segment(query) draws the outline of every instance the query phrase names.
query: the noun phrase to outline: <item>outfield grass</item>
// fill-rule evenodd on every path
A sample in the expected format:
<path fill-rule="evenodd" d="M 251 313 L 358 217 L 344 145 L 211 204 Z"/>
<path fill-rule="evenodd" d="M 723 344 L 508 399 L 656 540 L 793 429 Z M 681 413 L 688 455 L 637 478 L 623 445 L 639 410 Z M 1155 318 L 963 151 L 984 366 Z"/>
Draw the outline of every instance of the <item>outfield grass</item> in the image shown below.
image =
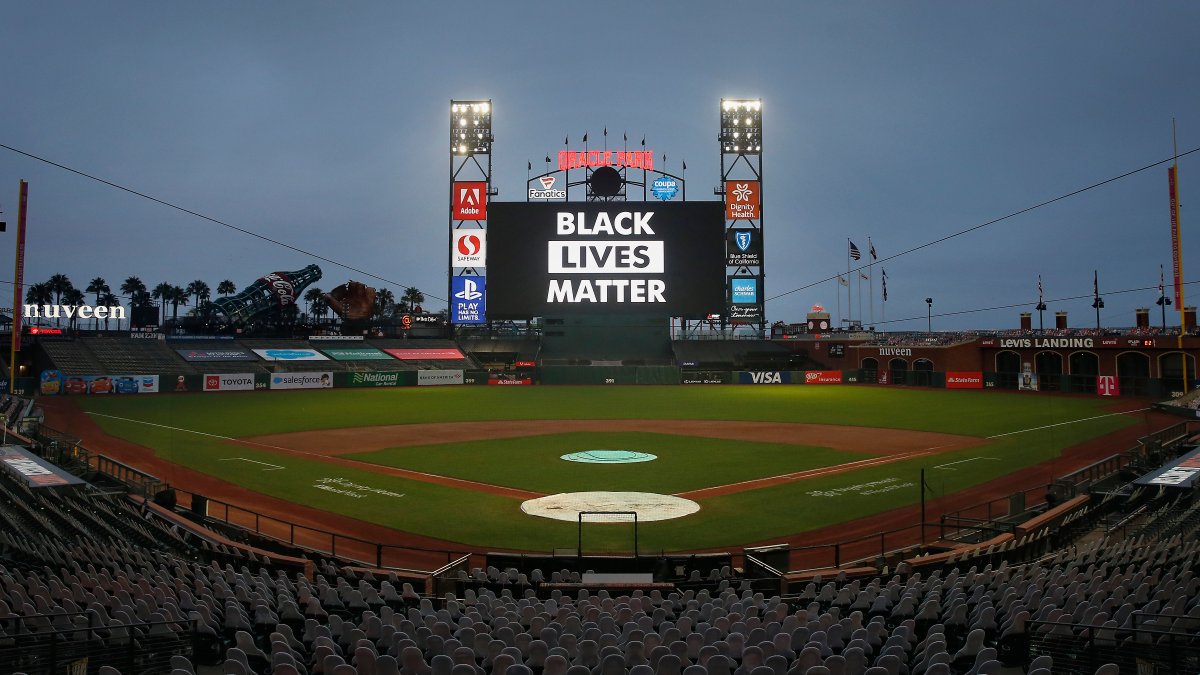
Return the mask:
<path fill-rule="evenodd" d="M 701 500 L 701 512 L 686 518 L 642 524 L 640 532 L 643 550 L 685 550 L 759 542 L 863 517 L 919 500 L 915 479 L 923 465 L 929 470 L 929 483 L 937 493 L 951 493 L 1057 456 L 1064 448 L 1141 421 L 1138 416 L 1103 416 L 1109 400 L 993 392 L 807 386 L 727 387 L 547 387 L 513 388 L 459 387 L 79 398 L 84 409 L 104 414 L 94 419 L 109 433 L 153 449 L 160 457 L 269 495 L 391 527 L 483 548 L 517 548 L 542 551 L 575 546 L 576 526 L 521 514 L 519 500 L 383 475 L 364 462 L 361 469 L 336 466 L 306 457 L 282 455 L 194 432 L 236 437 L 314 429 L 420 422 L 505 419 L 715 419 L 801 422 L 915 429 L 986 437 L 1027 429 L 1046 428 L 997 438 L 982 446 L 961 451 Z M 575 464 L 559 471 L 558 450 L 530 438 L 373 452 L 368 458 L 436 473 L 468 472 L 473 479 L 550 492 L 568 475 L 571 489 L 641 489 L 652 486 L 637 476 L 647 465 L 609 466 Z M 827 449 L 789 446 L 666 436 L 663 442 L 681 449 L 659 454 L 672 476 L 654 481 L 652 491 L 669 492 L 801 469 L 776 469 L 777 462 L 839 463 L 851 459 Z M 316 488 L 320 480 L 332 478 L 405 495 L 399 498 L 362 490 L 357 498 Z M 591 434 L 591 448 L 644 449 L 627 445 L 656 434 Z M 629 535 L 625 527 L 593 526 L 588 539 L 599 545 L 623 546 Z M 847 488 L 885 479 L 898 488 L 871 494 Z M 942 470 L 932 466 L 974 457 L 989 457 Z M 243 458 L 284 467 L 269 472 Z M 835 497 L 812 494 L 847 489 Z M 689 453 L 688 443 L 705 449 Z"/>
<path fill-rule="evenodd" d="M 845 452 L 819 447 L 633 432 L 605 433 L 576 432 L 538 436 L 387 449 L 348 456 L 366 462 L 547 493 L 597 490 L 675 493 L 845 463 L 875 456 L 870 454 Z M 657 459 L 650 462 L 625 464 L 586 464 L 561 460 L 562 454 L 597 449 L 630 450 L 655 454 Z"/>

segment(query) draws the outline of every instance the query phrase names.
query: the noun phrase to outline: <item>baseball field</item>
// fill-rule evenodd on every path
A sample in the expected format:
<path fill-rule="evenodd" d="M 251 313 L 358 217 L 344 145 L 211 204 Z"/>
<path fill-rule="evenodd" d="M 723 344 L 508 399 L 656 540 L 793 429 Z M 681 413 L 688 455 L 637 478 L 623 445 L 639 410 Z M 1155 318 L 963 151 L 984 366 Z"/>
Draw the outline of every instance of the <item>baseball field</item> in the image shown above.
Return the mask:
<path fill-rule="evenodd" d="M 134 396 L 95 396 L 58 399 L 48 406 L 48 423 L 97 445 L 112 437 L 137 447 L 145 458 L 180 466 L 285 502 L 469 547 L 547 552 L 576 544 L 575 506 L 557 506 L 561 520 L 529 513 L 532 501 L 561 492 L 643 493 L 642 499 L 687 502 L 699 507 L 688 514 L 640 524 L 640 549 L 678 551 L 761 543 L 875 514 L 919 501 L 918 475 L 924 467 L 932 496 L 949 494 L 1052 459 L 1067 449 L 1143 423 L 1140 402 L 993 391 L 960 391 L 848 386 L 588 387 L 470 387 L 461 386 Z M 629 544 L 628 525 L 589 525 L 589 543 L 616 548 Z M 644 460 L 632 463 L 568 462 L 563 455 L 599 456 L 610 450 Z M 622 510 L 617 500 L 601 502 L 613 510 Z"/>

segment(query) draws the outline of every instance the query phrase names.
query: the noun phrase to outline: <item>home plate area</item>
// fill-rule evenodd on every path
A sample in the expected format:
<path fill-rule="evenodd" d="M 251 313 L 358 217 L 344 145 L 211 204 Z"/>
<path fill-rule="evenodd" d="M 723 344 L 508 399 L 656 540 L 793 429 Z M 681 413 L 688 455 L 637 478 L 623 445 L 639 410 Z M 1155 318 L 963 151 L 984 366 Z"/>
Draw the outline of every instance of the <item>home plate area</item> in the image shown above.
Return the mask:
<path fill-rule="evenodd" d="M 690 515 L 700 510 L 699 504 L 691 500 L 679 497 L 654 493 L 596 491 L 561 493 L 524 501 L 520 508 L 526 514 L 564 521 L 577 522 L 580 512 L 636 512 L 638 522 L 666 520 Z M 620 513 L 599 514 L 589 517 L 589 522 L 609 522 L 622 523 L 629 522 L 628 516 Z"/>

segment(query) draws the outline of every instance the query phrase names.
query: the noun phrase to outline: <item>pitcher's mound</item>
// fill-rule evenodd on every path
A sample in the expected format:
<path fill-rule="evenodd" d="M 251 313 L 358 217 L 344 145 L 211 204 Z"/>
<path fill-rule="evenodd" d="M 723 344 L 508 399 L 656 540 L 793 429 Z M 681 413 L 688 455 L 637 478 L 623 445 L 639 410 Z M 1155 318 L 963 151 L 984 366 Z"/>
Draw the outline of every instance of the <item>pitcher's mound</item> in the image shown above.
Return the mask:
<path fill-rule="evenodd" d="M 521 509 L 527 514 L 570 522 L 577 522 L 581 511 L 635 511 L 639 522 L 657 521 L 683 517 L 699 511 L 700 507 L 696 502 L 676 496 L 641 492 L 616 492 L 599 491 L 587 492 L 560 493 L 522 502 Z M 624 514 L 592 514 L 584 517 L 587 522 L 603 522 L 626 523 L 631 521 L 631 517 Z"/>

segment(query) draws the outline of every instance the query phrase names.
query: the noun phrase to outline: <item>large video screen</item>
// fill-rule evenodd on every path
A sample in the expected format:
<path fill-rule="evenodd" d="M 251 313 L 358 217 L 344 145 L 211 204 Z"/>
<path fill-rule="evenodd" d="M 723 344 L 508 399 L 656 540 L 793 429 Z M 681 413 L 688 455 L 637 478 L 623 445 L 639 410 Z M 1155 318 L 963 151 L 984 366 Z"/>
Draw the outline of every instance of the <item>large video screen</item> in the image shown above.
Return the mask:
<path fill-rule="evenodd" d="M 632 202 L 589 202 L 585 203 L 493 203 L 488 205 L 487 312 L 488 319 L 511 319 L 596 312 L 611 312 L 667 316 L 701 316 L 725 311 L 725 239 L 723 203 L 717 202 L 666 203 Z"/>

